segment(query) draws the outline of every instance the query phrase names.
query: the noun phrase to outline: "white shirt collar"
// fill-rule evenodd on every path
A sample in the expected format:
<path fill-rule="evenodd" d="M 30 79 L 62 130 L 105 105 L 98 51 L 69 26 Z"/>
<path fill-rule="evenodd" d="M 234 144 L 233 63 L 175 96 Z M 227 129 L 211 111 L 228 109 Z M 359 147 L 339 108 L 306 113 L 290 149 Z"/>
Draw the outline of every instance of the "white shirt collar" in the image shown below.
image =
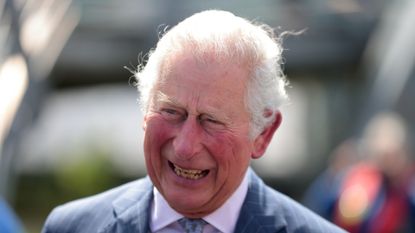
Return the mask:
<path fill-rule="evenodd" d="M 248 172 L 246 172 L 244 178 L 239 186 L 233 194 L 227 199 L 223 205 L 212 213 L 202 218 L 221 232 L 226 233 L 232 233 L 235 228 L 243 202 L 246 196 L 248 188 Z M 153 192 L 154 196 L 152 203 L 151 212 L 150 227 L 152 232 L 156 232 L 166 227 L 180 219 L 184 217 L 183 216 L 170 207 L 168 203 L 154 186 Z"/>
<path fill-rule="evenodd" d="M 150 226 L 151 232 L 156 232 L 163 228 L 180 219 L 184 216 L 180 214 L 170 207 L 166 200 L 164 198 L 154 186 L 153 191 L 153 193 L 154 197 L 152 202 Z"/>

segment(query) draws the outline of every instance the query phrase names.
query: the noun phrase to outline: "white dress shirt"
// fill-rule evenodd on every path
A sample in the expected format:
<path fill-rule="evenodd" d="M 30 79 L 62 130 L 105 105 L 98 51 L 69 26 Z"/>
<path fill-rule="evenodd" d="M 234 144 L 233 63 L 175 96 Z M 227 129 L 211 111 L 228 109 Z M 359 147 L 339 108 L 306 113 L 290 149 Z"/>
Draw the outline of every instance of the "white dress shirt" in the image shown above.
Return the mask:
<path fill-rule="evenodd" d="M 208 223 L 204 228 L 203 233 L 231 233 L 234 231 L 242 205 L 247 193 L 248 187 L 248 177 L 246 173 L 241 183 L 237 189 L 223 205 L 212 213 L 202 218 Z M 182 233 L 183 229 L 177 221 L 183 217 L 183 216 L 170 207 L 168 203 L 154 186 L 153 192 L 154 196 L 151 207 L 150 226 L 151 233 Z"/>

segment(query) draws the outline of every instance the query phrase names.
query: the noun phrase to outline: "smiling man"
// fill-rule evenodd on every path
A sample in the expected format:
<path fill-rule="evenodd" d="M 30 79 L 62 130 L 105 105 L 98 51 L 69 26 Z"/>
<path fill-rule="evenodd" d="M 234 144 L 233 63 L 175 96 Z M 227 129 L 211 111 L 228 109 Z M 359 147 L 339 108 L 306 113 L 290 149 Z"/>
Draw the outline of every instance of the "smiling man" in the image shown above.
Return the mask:
<path fill-rule="evenodd" d="M 187 232 L 222 233 L 241 232 L 342 232 L 342 230 L 324 220 L 289 198 L 265 185 L 249 167 L 250 161 L 263 155 L 282 119 L 279 109 L 287 97 L 285 91 L 286 82 L 280 66 L 282 49 L 278 40 L 265 25 L 258 25 L 224 11 L 209 10 L 193 15 L 175 26 L 160 39 L 155 50 L 150 53 L 147 64 L 136 73 L 140 95 L 141 106 L 145 114 L 143 127 L 145 132 L 144 149 L 148 177 L 91 197 L 69 203 L 55 209 L 47 219 L 43 232 Z"/>

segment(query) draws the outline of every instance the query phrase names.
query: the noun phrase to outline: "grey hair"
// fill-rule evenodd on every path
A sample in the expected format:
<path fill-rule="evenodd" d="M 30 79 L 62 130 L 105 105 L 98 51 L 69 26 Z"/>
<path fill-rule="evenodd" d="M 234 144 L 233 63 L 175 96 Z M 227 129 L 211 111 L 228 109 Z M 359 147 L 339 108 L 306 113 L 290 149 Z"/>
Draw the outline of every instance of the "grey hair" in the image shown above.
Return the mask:
<path fill-rule="evenodd" d="M 199 62 L 209 62 L 206 55 L 213 53 L 215 62 L 226 63 L 236 63 L 247 67 L 250 73 L 245 100 L 246 107 L 251 114 L 251 136 L 256 136 L 275 120 L 275 116 L 281 106 L 288 99 L 285 88 L 288 84 L 281 68 L 282 60 L 282 48 L 280 38 L 276 37 L 270 27 L 264 24 L 254 23 L 225 11 L 209 10 L 195 14 L 184 20 L 170 30 L 161 37 L 155 49 L 149 52 L 147 65 L 140 65 L 136 75 L 140 97 L 140 104 L 143 111 L 147 112 L 158 78 L 168 69 L 168 63 L 181 53 L 188 52 L 192 53 Z"/>

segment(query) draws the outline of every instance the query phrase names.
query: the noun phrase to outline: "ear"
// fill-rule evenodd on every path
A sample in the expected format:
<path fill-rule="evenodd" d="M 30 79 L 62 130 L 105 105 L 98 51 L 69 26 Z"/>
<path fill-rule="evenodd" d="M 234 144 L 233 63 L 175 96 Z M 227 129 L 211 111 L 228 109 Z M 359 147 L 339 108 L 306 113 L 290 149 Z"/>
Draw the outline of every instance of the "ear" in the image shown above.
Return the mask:
<path fill-rule="evenodd" d="M 256 137 L 254 141 L 254 146 L 252 154 L 252 158 L 256 159 L 261 157 L 264 153 L 270 142 L 273 137 L 274 134 L 279 127 L 282 121 L 282 116 L 280 112 L 278 111 L 275 115 L 275 119 L 273 123 L 263 130 L 261 134 Z"/>

